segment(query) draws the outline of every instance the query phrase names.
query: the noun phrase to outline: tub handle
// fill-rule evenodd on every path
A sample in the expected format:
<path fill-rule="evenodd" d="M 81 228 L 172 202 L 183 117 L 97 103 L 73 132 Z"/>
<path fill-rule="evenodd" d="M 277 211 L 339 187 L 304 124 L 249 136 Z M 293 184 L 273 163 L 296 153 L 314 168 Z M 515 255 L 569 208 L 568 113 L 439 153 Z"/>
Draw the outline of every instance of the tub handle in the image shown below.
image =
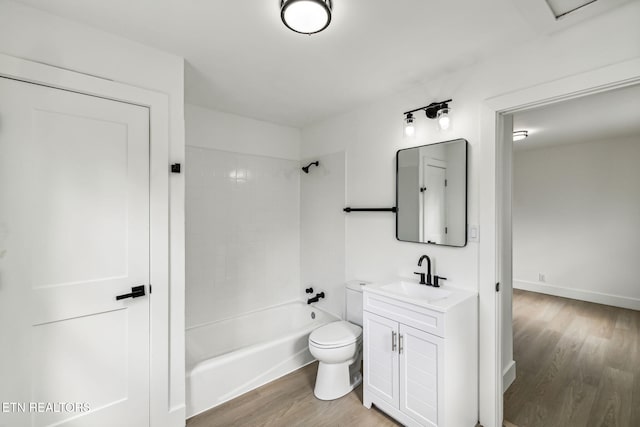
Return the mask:
<path fill-rule="evenodd" d="M 397 346 L 396 343 L 396 337 L 397 335 L 395 331 L 392 331 L 392 352 L 395 352 Z"/>

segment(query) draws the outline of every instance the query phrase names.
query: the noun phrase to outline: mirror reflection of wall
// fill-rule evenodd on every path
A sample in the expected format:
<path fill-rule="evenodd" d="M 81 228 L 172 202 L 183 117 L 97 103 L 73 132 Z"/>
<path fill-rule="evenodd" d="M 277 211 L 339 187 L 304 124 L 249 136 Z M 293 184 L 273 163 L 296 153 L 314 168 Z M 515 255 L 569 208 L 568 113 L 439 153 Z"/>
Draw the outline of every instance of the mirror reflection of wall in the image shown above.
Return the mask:
<path fill-rule="evenodd" d="M 452 246 L 466 246 L 466 185 L 467 141 L 463 139 L 400 150 L 397 154 L 397 213 L 396 236 L 398 240 Z"/>

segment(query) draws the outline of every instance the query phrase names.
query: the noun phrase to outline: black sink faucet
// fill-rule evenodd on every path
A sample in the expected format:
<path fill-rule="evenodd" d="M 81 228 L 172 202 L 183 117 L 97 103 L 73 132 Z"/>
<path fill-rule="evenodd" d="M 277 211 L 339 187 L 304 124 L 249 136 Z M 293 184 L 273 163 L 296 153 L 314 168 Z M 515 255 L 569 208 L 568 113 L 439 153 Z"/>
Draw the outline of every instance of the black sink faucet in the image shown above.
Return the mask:
<path fill-rule="evenodd" d="M 427 259 L 427 264 L 426 273 L 417 272 L 413 273 L 420 276 L 420 283 L 429 286 L 440 287 L 442 280 L 447 280 L 447 277 L 442 277 L 437 275 L 433 276 L 434 280 L 432 284 L 431 266 L 431 262 L 430 258 L 426 255 L 422 255 L 418 262 L 418 266 L 422 266 L 423 260 Z"/>
<path fill-rule="evenodd" d="M 431 266 L 431 262 L 430 258 L 426 255 L 422 255 L 419 260 L 418 262 L 418 266 L 422 266 L 422 262 L 426 259 L 427 263 L 426 274 L 424 273 L 416 272 L 413 274 L 417 274 L 420 275 L 420 284 L 423 284 L 431 286 L 432 285 Z M 425 277 L 426 275 L 426 279 L 425 281 Z"/>

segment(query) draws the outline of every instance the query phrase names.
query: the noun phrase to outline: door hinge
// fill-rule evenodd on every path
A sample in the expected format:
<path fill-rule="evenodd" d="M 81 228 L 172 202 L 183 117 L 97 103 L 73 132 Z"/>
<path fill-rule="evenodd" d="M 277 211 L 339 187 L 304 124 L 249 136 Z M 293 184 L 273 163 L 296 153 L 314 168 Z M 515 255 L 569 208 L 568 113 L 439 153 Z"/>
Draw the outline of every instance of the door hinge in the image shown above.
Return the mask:
<path fill-rule="evenodd" d="M 496 283 L 496 292 L 499 292 L 500 290 L 500 283 L 498 283 L 500 282 Z"/>

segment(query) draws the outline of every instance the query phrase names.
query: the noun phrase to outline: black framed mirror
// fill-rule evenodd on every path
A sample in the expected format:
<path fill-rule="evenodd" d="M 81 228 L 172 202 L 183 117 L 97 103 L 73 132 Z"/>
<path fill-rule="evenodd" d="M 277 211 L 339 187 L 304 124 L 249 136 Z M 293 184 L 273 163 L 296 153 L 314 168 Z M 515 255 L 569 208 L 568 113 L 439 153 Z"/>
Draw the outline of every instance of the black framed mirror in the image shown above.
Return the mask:
<path fill-rule="evenodd" d="M 396 238 L 401 241 L 459 247 L 467 246 L 467 159 L 468 143 L 464 138 L 427 145 L 399 150 L 396 155 Z"/>

